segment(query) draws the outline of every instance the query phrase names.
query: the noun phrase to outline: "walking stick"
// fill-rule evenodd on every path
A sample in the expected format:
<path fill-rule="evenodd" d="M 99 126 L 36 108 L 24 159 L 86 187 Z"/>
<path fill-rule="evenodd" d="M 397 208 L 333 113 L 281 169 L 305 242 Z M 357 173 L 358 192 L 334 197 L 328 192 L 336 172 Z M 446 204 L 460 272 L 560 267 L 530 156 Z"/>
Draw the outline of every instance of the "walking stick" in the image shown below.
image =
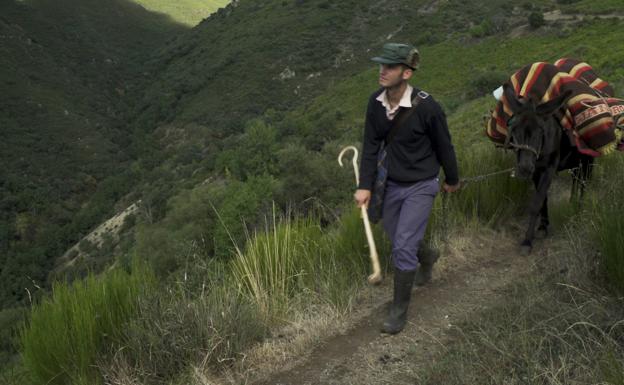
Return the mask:
<path fill-rule="evenodd" d="M 373 273 L 368 276 L 368 283 L 375 285 L 379 284 L 382 280 L 381 270 L 377 251 L 367 211 L 367 205 L 361 205 L 361 212 L 363 220 L 368 243 L 370 252 L 370 257 L 372 264 Z M 356 147 L 352 146 L 346 146 L 340 153 L 338 159 L 339 165 L 343 168 L 342 157 L 349 150 L 354 151 L 354 156 L 352 160 L 356 181 L 356 186 L 359 185 L 359 172 L 357 163 L 358 151 Z"/>

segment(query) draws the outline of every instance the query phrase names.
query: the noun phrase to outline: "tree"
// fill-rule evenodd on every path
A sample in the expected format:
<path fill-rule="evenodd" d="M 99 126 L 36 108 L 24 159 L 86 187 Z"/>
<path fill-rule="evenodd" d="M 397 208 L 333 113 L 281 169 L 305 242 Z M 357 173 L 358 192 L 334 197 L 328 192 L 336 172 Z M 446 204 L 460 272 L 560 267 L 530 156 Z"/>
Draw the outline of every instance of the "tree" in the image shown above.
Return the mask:
<path fill-rule="evenodd" d="M 546 24 L 542 13 L 540 12 L 535 11 L 530 14 L 528 18 L 529 24 L 532 29 L 536 29 Z"/>

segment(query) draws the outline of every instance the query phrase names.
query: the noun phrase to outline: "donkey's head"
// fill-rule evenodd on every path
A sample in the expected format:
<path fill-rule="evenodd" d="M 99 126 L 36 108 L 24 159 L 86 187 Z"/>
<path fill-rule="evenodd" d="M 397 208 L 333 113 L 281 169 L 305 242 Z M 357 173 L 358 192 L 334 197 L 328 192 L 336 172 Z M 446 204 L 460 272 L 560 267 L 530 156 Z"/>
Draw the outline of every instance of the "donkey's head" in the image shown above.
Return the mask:
<path fill-rule="evenodd" d="M 504 84 L 504 94 L 513 116 L 507 122 L 508 133 L 505 146 L 514 149 L 517 154 L 517 161 L 516 174 L 522 178 L 529 178 L 535 170 L 537 161 L 549 155 L 558 148 L 561 132 L 560 126 L 554 116 L 555 112 L 561 108 L 569 97 L 571 92 L 569 90 L 550 101 L 539 104 L 529 98 L 518 98 L 510 84 Z"/>

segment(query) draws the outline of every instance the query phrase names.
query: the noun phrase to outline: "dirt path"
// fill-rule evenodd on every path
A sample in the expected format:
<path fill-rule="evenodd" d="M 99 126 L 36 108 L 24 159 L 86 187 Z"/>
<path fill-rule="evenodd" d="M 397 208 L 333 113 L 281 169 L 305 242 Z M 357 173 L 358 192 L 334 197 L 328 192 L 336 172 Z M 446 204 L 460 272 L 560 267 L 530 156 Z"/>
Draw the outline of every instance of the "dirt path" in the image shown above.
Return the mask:
<path fill-rule="evenodd" d="M 557 21 L 581 21 L 587 18 L 594 18 L 606 20 L 611 19 L 615 19 L 624 20 L 624 15 L 620 14 L 613 13 L 605 14 L 581 14 L 577 13 L 567 14 L 564 13 L 560 10 L 556 10 L 552 11 L 543 13 L 544 20 L 548 22 Z"/>
<path fill-rule="evenodd" d="M 452 338 L 448 332 L 453 324 L 487 306 L 497 299 L 502 287 L 528 273 L 534 259 L 546 257 L 548 247 L 541 242 L 536 244 L 536 249 L 530 257 L 521 257 L 517 251 L 516 239 L 504 234 L 490 235 L 479 240 L 469 239 L 454 245 L 446 262 L 442 261 L 432 283 L 426 287 L 415 289 L 409 311 L 408 324 L 403 332 L 394 336 L 382 335 L 378 330 L 386 311 L 391 292 L 391 278 L 387 279 L 383 287 L 377 290 L 374 298 L 366 298 L 372 309 L 355 321 L 345 333 L 331 337 L 315 348 L 307 357 L 303 357 L 283 371 L 253 384 L 258 385 L 367 384 L 414 384 L 418 379 L 416 373 L 420 363 L 426 362 Z"/>

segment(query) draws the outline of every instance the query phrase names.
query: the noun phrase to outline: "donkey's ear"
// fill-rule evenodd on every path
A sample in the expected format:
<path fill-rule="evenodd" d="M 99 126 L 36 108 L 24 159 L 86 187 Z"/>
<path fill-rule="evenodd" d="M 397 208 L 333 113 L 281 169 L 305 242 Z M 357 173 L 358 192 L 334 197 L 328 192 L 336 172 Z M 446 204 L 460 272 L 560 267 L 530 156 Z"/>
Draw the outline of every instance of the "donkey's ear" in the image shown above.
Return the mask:
<path fill-rule="evenodd" d="M 503 84 L 503 93 L 504 97 L 507 102 L 508 106 L 511 110 L 511 111 L 515 113 L 521 109 L 522 105 L 517 97 L 514 89 L 508 81 Z"/>
<path fill-rule="evenodd" d="M 553 113 L 559 109 L 565 104 L 572 94 L 572 90 L 567 90 L 555 98 L 547 102 L 541 104 L 536 107 L 536 113 L 543 116 L 545 115 L 549 115 Z"/>

